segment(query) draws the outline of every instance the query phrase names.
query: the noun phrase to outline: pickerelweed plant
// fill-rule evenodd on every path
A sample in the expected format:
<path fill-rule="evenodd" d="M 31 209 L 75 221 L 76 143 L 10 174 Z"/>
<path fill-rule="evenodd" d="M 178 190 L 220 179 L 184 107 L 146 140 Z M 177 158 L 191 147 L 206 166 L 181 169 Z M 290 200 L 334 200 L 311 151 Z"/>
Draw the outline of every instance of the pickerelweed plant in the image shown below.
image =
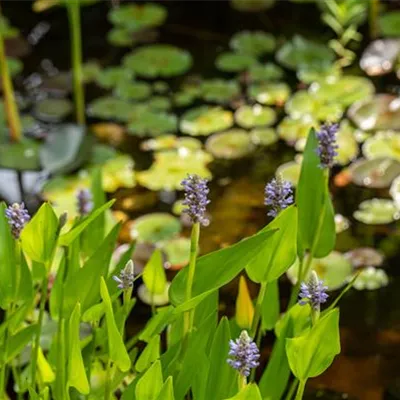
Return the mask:
<path fill-rule="evenodd" d="M 327 297 L 324 284 L 310 268 L 312 259 L 324 257 L 333 249 L 335 242 L 334 213 L 328 189 L 329 168 L 334 164 L 336 125 L 324 125 L 318 132 L 311 130 L 308 136 L 297 192 L 279 176 L 266 184 L 265 203 L 272 221 L 256 234 L 226 248 L 198 257 L 199 227 L 208 225 L 207 211 L 209 190 L 206 179 L 190 174 L 182 183 L 185 197 L 183 203 L 192 223 L 190 262 L 173 279 L 169 289 L 170 306 L 154 307 L 152 316 L 145 326 L 133 336 L 125 328 L 128 317 L 135 314 L 136 280 L 142 277 L 149 293 L 156 295 L 167 286 L 160 249 L 155 250 L 140 276 L 130 258 L 135 244 L 131 244 L 116 264 L 111 262 L 120 229 L 120 223 L 108 227 L 105 216 L 114 201 L 106 202 L 100 172 L 95 170 L 90 191 L 79 192 L 77 196 L 79 215 L 70 226 L 64 213 L 59 219 L 50 204 L 44 203 L 31 219 L 23 204 L 0 205 L 0 305 L 5 315 L 0 328 L 0 396 L 15 392 L 19 399 L 78 399 L 201 400 L 280 399 L 302 399 L 307 380 L 324 372 L 340 351 L 338 298 L 323 310 Z M 241 275 L 236 318 L 219 317 L 218 304 L 219 289 Z M 297 281 L 287 310 L 280 310 L 278 280 L 297 259 L 300 263 Z M 263 358 L 263 335 L 273 329 L 277 337 L 269 361 Z M 246 284 L 247 278 L 260 285 L 259 294 L 253 306 Z"/>

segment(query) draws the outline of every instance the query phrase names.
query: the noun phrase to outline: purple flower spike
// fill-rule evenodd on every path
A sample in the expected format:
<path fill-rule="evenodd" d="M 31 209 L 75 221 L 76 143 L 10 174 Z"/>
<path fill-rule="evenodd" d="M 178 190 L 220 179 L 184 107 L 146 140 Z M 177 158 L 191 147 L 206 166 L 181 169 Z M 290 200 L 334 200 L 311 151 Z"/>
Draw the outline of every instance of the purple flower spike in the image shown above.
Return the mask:
<path fill-rule="evenodd" d="M 236 341 L 230 340 L 230 349 L 229 353 L 230 359 L 229 357 L 227 361 L 230 366 L 237 370 L 241 375 L 246 377 L 250 375 L 250 370 L 257 367 L 259 364 L 258 360 L 260 356 L 257 346 L 249 336 L 246 330 L 241 332 L 239 337 Z"/>
<path fill-rule="evenodd" d="M 312 271 L 311 276 L 307 284 L 302 282 L 300 287 L 299 302 L 300 306 L 309 303 L 313 309 L 317 311 L 320 310 L 320 305 L 326 302 L 328 297 L 327 291 L 328 287 L 323 285 L 323 281 L 319 279 L 315 271 Z"/>
<path fill-rule="evenodd" d="M 118 288 L 122 290 L 129 290 L 127 289 L 133 288 L 134 282 L 134 265 L 132 260 L 129 260 L 125 266 L 121 271 L 119 276 L 114 275 L 113 278 L 118 284 Z"/>
<path fill-rule="evenodd" d="M 337 154 L 338 145 L 336 143 L 336 135 L 339 129 L 339 124 L 336 123 L 332 124 L 324 124 L 316 135 L 319 142 L 318 147 L 316 150 L 317 153 L 320 158 L 320 168 L 330 168 L 334 165 Z"/>
<path fill-rule="evenodd" d="M 292 187 L 290 182 L 282 180 L 279 175 L 276 179 L 272 179 L 265 187 L 265 199 L 264 204 L 272 208 L 267 215 L 274 217 L 276 217 L 280 211 L 286 208 L 293 203 Z"/>
<path fill-rule="evenodd" d="M 5 211 L 5 215 L 11 228 L 11 232 L 15 239 L 19 239 L 22 230 L 26 224 L 30 219 L 30 215 L 25 207 L 24 203 L 19 204 L 15 203 L 7 207 Z"/>
<path fill-rule="evenodd" d="M 198 175 L 188 175 L 188 177 L 181 182 L 185 192 L 185 196 L 184 200 L 182 204 L 188 207 L 183 210 L 190 216 L 193 223 L 199 222 L 201 225 L 206 226 L 209 224 L 209 220 L 205 217 L 206 207 L 210 202 L 208 198 L 209 189 L 207 185 L 208 181 L 199 177 Z"/>
<path fill-rule="evenodd" d="M 77 202 L 77 208 L 79 215 L 83 217 L 87 215 L 92 211 L 93 207 L 92 195 L 91 192 L 87 189 L 82 189 L 77 192 L 76 196 Z"/>

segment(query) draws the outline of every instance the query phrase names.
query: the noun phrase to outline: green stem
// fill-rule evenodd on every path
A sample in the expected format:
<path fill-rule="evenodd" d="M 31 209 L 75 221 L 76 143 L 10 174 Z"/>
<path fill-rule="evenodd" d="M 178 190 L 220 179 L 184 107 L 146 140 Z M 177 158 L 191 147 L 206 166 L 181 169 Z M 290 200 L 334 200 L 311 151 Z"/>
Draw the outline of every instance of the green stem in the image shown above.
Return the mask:
<path fill-rule="evenodd" d="M 107 364 L 106 374 L 105 389 L 105 395 L 104 400 L 110 400 L 111 398 L 111 360 L 109 360 Z"/>
<path fill-rule="evenodd" d="M 292 400 L 293 397 L 296 391 L 297 387 L 299 383 L 299 380 L 296 378 L 294 378 L 289 389 L 287 394 L 285 398 L 285 400 Z"/>
<path fill-rule="evenodd" d="M 0 33 L 0 62 L 1 76 L 4 96 L 5 106 L 5 110 L 7 118 L 7 121 L 10 132 L 10 137 L 13 142 L 20 142 L 22 135 L 22 130 L 20 118 L 17 105 L 15 98 L 13 86 L 6 57 L 3 37 Z M 1 16 L 1 7 L 0 10 L 0 18 Z"/>
<path fill-rule="evenodd" d="M 298 270 L 297 279 L 295 286 L 292 289 L 290 298 L 289 303 L 287 309 L 289 310 L 297 301 L 301 283 L 302 282 L 303 266 L 304 257 L 302 257 L 299 261 L 299 266 Z"/>
<path fill-rule="evenodd" d="M 18 389 L 17 396 L 17 400 L 23 400 L 22 386 L 21 381 L 21 377 L 18 366 L 16 360 L 12 360 L 14 361 L 11 363 L 13 378 L 16 385 Z"/>
<path fill-rule="evenodd" d="M 295 399 L 296 400 L 301 400 L 303 399 L 304 389 L 305 391 L 306 380 L 301 380 L 298 387 L 297 393 Z"/>
<path fill-rule="evenodd" d="M 190 258 L 188 269 L 188 274 L 186 288 L 186 296 L 185 300 L 188 301 L 191 299 L 192 294 L 192 290 L 195 272 L 196 266 L 196 261 L 198 250 L 198 246 L 200 234 L 200 224 L 201 223 L 197 222 L 193 224 L 191 235 Z M 194 309 L 190 309 L 184 313 L 184 338 L 192 331 L 194 318 Z"/>
<path fill-rule="evenodd" d="M 238 374 L 238 382 L 239 392 L 243 390 L 246 386 L 247 385 L 247 381 L 246 377 L 242 375 L 239 372 Z"/>
<path fill-rule="evenodd" d="M 67 3 L 68 15 L 70 27 L 73 74 L 74 96 L 76 111 L 77 124 L 85 125 L 85 105 L 83 81 L 82 62 L 82 49 L 81 30 L 80 7 L 80 1 L 68 1 Z"/>
<path fill-rule="evenodd" d="M 56 389 L 55 389 L 58 394 L 58 399 L 63 400 L 66 398 L 66 390 L 68 394 L 68 390 L 66 389 L 65 378 L 66 378 L 65 373 L 66 354 L 65 353 L 65 319 L 60 316 L 59 318 L 58 325 L 57 342 L 58 340 L 57 363 Z"/>
<path fill-rule="evenodd" d="M 7 396 L 5 395 L 6 387 L 7 366 L 6 359 L 7 361 L 8 348 L 9 340 L 10 332 L 9 334 L 9 330 L 8 326 L 5 330 L 4 335 L 4 339 L 2 349 L 1 369 L 0 372 L 0 396 L 6 398 Z M 6 320 L 8 319 L 12 306 L 9 307 L 11 308 L 6 311 Z"/>
<path fill-rule="evenodd" d="M 370 39 L 375 39 L 378 35 L 378 22 L 379 4 L 379 0 L 370 0 L 369 15 L 369 21 Z"/>
<path fill-rule="evenodd" d="M 92 343 L 90 351 L 88 363 L 87 374 L 89 385 L 90 388 L 91 386 L 91 371 L 94 357 L 96 348 L 96 336 L 97 324 L 92 324 Z M 85 398 L 89 399 L 91 395 L 89 390 L 89 394 Z"/>
<path fill-rule="evenodd" d="M 360 274 L 362 270 L 360 269 L 355 275 L 352 279 L 342 291 L 339 295 L 334 301 L 328 308 L 326 311 L 327 312 L 333 309 L 337 305 L 340 300 L 352 287 Z"/>
<path fill-rule="evenodd" d="M 259 291 L 256 303 L 255 311 L 252 323 L 251 332 L 251 337 L 254 338 L 256 337 L 258 327 L 261 319 L 261 313 L 262 305 L 266 293 L 267 283 L 262 281 Z"/>
<path fill-rule="evenodd" d="M 48 277 L 46 274 L 42 282 L 42 287 L 39 314 L 37 331 L 34 344 L 32 348 L 31 363 L 31 384 L 33 388 L 35 387 L 36 375 L 38 355 L 40 343 L 41 334 L 43 321 L 45 306 L 47 298 Z"/>

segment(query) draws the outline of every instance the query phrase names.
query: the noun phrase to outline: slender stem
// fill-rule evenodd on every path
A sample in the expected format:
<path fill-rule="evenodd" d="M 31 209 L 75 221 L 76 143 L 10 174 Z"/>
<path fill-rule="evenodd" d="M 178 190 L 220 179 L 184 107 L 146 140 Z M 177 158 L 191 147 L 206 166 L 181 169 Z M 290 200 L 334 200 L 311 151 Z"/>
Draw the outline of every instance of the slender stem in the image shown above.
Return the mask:
<path fill-rule="evenodd" d="M 369 15 L 369 23 L 370 39 L 375 39 L 378 35 L 378 22 L 379 4 L 379 0 L 370 0 Z"/>
<path fill-rule="evenodd" d="M 88 363 L 87 374 L 89 385 L 90 388 L 91 386 L 91 370 L 95 353 L 96 347 L 96 338 L 97 324 L 92 324 L 92 343 L 90 351 Z M 90 390 L 89 393 L 86 397 L 88 399 L 91 397 Z"/>
<path fill-rule="evenodd" d="M 68 1 L 67 3 L 68 15 L 70 27 L 71 41 L 71 48 L 73 72 L 74 96 L 76 111 L 76 117 L 78 124 L 85 125 L 85 105 L 83 81 L 82 62 L 82 51 L 81 28 L 80 10 L 79 1 Z"/>
<path fill-rule="evenodd" d="M 111 360 L 108 360 L 106 371 L 105 391 L 105 395 L 104 400 L 110 400 L 111 398 Z"/>
<path fill-rule="evenodd" d="M 251 330 L 251 338 L 255 338 L 259 324 L 261 319 L 261 313 L 262 305 L 266 293 L 267 283 L 262 281 L 259 291 L 256 303 L 255 312 L 253 318 Z"/>
<path fill-rule="evenodd" d="M 31 363 L 31 383 L 32 387 L 35 387 L 36 375 L 38 355 L 40 343 L 41 334 L 43 321 L 45 306 L 47 298 L 48 276 L 46 274 L 42 282 L 41 298 L 40 305 L 38 323 L 37 331 L 34 344 L 32 348 Z"/>
<path fill-rule="evenodd" d="M 241 375 L 243 374 L 238 373 L 237 376 L 238 374 L 238 382 L 239 392 L 246 387 L 247 383 L 247 381 L 246 376 Z"/>
<path fill-rule="evenodd" d="M 296 391 L 297 387 L 299 383 L 299 380 L 296 378 L 294 378 L 289 389 L 285 398 L 285 400 L 292 400 L 293 397 Z"/>
<path fill-rule="evenodd" d="M 299 383 L 298 389 L 297 392 L 295 399 L 296 400 L 301 400 L 303 399 L 304 389 L 305 391 L 306 380 L 301 380 Z"/>
<path fill-rule="evenodd" d="M 16 360 L 13 360 L 11 364 L 13 377 L 15 383 L 18 389 L 17 396 L 17 400 L 23 400 L 23 395 L 22 391 L 21 378 L 18 366 Z"/>
<path fill-rule="evenodd" d="M 22 130 L 20 118 L 17 105 L 15 98 L 13 86 L 6 57 L 3 37 L 0 32 L 0 62 L 1 76 L 4 96 L 5 104 L 5 110 L 7 118 L 8 125 L 10 132 L 10 137 L 13 142 L 20 142 L 22 135 Z M 0 9 L 0 18 L 1 16 L 1 7 Z"/>
<path fill-rule="evenodd" d="M 261 347 L 261 341 L 264 334 L 264 333 L 260 326 L 260 330 L 259 328 L 256 335 L 256 339 L 255 341 L 258 349 L 262 348 Z M 251 371 L 250 378 L 250 382 L 254 382 L 255 380 L 256 369 L 254 367 Z"/>
<path fill-rule="evenodd" d="M 10 335 L 8 327 L 5 330 L 4 335 L 4 339 L 2 349 L 2 358 L 1 362 L 0 379 L 0 394 L 1 398 L 6 397 L 4 398 L 8 397 L 5 395 L 6 387 L 7 365 L 6 361 L 7 359 L 8 350 L 9 338 Z M 10 308 L 6 312 L 6 321 L 8 318 L 10 313 L 11 305 Z"/>
<path fill-rule="evenodd" d="M 290 309 L 297 301 L 298 296 L 300 289 L 301 281 L 302 283 L 303 265 L 304 257 L 302 257 L 299 261 L 299 266 L 298 270 L 297 279 L 295 286 L 292 289 L 290 298 L 289 303 L 287 309 Z"/>
<path fill-rule="evenodd" d="M 340 300 L 352 287 L 359 276 L 362 270 L 360 269 L 351 280 L 347 285 L 341 292 L 339 295 L 329 307 L 326 311 L 328 311 L 332 309 L 337 305 Z"/>
<path fill-rule="evenodd" d="M 197 222 L 193 224 L 191 236 L 190 259 L 188 269 L 188 273 L 186 289 L 186 301 L 190 301 L 192 294 L 192 290 L 195 272 L 196 266 L 196 260 L 198 251 L 198 247 L 200 232 L 200 224 L 201 223 Z M 184 313 L 184 338 L 191 332 L 193 327 L 194 313 L 194 308 Z"/>

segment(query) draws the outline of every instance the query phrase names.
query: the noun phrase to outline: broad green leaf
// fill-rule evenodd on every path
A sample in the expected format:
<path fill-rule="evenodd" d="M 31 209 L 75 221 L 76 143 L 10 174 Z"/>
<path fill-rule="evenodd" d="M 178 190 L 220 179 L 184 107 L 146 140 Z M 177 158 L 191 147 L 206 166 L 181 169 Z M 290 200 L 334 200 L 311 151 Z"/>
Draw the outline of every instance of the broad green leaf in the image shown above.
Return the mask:
<path fill-rule="evenodd" d="M 262 303 L 261 312 L 262 330 L 272 330 L 279 318 L 280 313 L 279 290 L 278 281 L 276 280 L 267 284 L 266 292 Z"/>
<path fill-rule="evenodd" d="M 143 274 L 143 280 L 149 292 L 155 294 L 159 294 L 164 293 L 166 284 L 167 283 L 166 276 L 162 261 L 162 256 L 161 251 L 158 249 L 153 252 L 153 253 L 150 259 L 147 263 L 144 269 Z"/>
<path fill-rule="evenodd" d="M 107 327 L 107 334 L 108 338 L 109 354 L 110 360 L 112 360 L 122 372 L 128 371 L 131 365 L 131 362 L 120 333 L 118 330 L 115 320 L 110 296 L 109 295 L 106 284 L 102 276 L 100 282 L 100 287 L 101 297 L 105 305 L 106 309 L 105 308 Z"/>
<path fill-rule="evenodd" d="M 335 356 L 340 353 L 339 315 L 339 311 L 337 307 L 319 319 L 313 327 L 305 334 L 301 336 L 286 340 L 286 351 L 290 367 L 294 375 L 300 380 L 306 380 L 309 378 L 315 377 L 323 373 L 331 364 Z"/>
<path fill-rule="evenodd" d="M 21 254 L 19 267 L 20 269 L 17 300 L 24 302 L 29 302 L 33 299 L 34 293 L 33 288 L 33 284 L 31 272 L 27 263 L 26 259 L 22 252 Z"/>
<path fill-rule="evenodd" d="M 69 342 L 68 351 L 68 387 L 75 387 L 81 394 L 89 394 L 90 388 L 84 365 L 81 351 L 79 331 L 80 329 L 80 304 L 77 303 L 70 317 L 68 338 Z"/>
<path fill-rule="evenodd" d="M 7 350 L 7 358 L 6 362 L 11 362 L 29 343 L 34 335 L 37 331 L 37 324 L 36 324 L 25 327 L 14 335 L 10 337 Z"/>
<path fill-rule="evenodd" d="M 173 385 L 173 379 L 170 375 L 170 377 L 168 377 L 163 386 L 156 400 L 175 400 Z"/>
<path fill-rule="evenodd" d="M 155 335 L 151 341 L 147 345 L 139 357 L 135 365 L 135 369 L 140 373 L 144 371 L 155 361 L 160 358 L 160 335 Z"/>
<path fill-rule="evenodd" d="M 102 302 L 92 306 L 86 310 L 82 317 L 82 321 L 88 323 L 98 323 L 101 319 L 105 313 L 105 306 L 103 302 Z"/>
<path fill-rule="evenodd" d="M 237 386 L 237 371 L 232 368 L 227 362 L 229 350 L 229 342 L 231 338 L 228 319 L 225 316 L 221 321 L 218 327 L 213 340 L 209 356 L 210 364 L 207 386 L 205 398 L 207 399 L 220 400 L 234 394 Z"/>
<path fill-rule="evenodd" d="M 60 304 L 62 297 L 62 293 L 64 286 L 64 278 L 67 260 L 66 253 L 65 255 L 65 251 L 61 259 L 57 269 L 57 274 L 52 287 L 50 294 L 49 304 L 51 319 L 58 320 L 60 308 Z"/>
<path fill-rule="evenodd" d="M 145 373 L 139 380 L 136 386 L 135 395 L 137 400 L 157 400 L 157 396 L 158 397 L 163 385 L 163 378 L 161 366 L 161 361 L 156 361 Z"/>
<path fill-rule="evenodd" d="M 335 229 L 333 208 L 328 190 L 328 178 L 329 170 L 320 168 L 320 160 L 316 151 L 318 146 L 318 142 L 314 128 L 309 133 L 304 153 L 299 181 L 296 193 L 296 201 L 298 208 L 298 236 L 299 254 L 302 258 L 304 250 L 312 250 L 314 257 L 320 258 L 325 256 L 333 250 L 336 238 Z"/>
<path fill-rule="evenodd" d="M 255 383 L 251 383 L 244 388 L 236 395 L 235 396 L 224 400 L 262 400 L 261 394 L 259 389 L 257 385 Z"/>
<path fill-rule="evenodd" d="M 206 400 L 205 396 L 205 392 L 207 388 L 207 381 L 203 378 L 208 376 L 209 373 L 210 363 L 209 359 L 203 351 L 196 361 L 196 368 L 197 372 L 194 379 L 192 383 L 192 391 L 194 399 L 202 400 Z"/>
<path fill-rule="evenodd" d="M 292 265 L 295 260 L 297 252 L 297 210 L 296 206 L 291 206 L 280 212 L 278 216 L 268 225 L 261 232 L 267 232 L 273 230 L 277 230 L 277 232 L 266 240 L 264 249 L 257 254 L 246 266 L 246 271 L 251 280 L 258 283 L 265 282 L 270 282 L 279 278 Z"/>
<path fill-rule="evenodd" d="M 44 383 L 50 383 L 54 381 L 55 379 L 55 374 L 52 369 L 49 363 L 45 357 L 41 348 L 39 346 L 37 365 L 40 376 L 41 381 Z"/>
<path fill-rule="evenodd" d="M 225 285 L 236 277 L 243 269 L 247 264 L 263 250 L 269 237 L 276 233 L 277 232 L 273 230 L 257 234 L 227 248 L 213 252 L 199 258 L 197 262 L 192 291 L 192 299 L 185 303 L 185 292 L 188 268 L 182 269 L 177 275 L 172 282 L 169 293 L 171 301 L 175 306 L 179 306 L 178 310 L 183 311 L 194 307 L 202 300 L 214 291 Z"/>
<path fill-rule="evenodd" d="M 25 253 L 31 260 L 45 264 L 48 270 L 54 254 L 57 242 L 58 230 L 58 219 L 50 204 L 44 203 L 35 215 L 27 224 L 22 231 L 21 236 L 21 242 L 22 248 Z"/>
<path fill-rule="evenodd" d="M 246 279 L 243 275 L 240 276 L 239 285 L 238 295 L 236 301 L 236 312 L 235 317 L 237 325 L 242 329 L 250 329 L 251 327 L 254 315 L 254 307 L 249 291 L 246 281 Z"/>
<path fill-rule="evenodd" d="M 60 236 L 59 241 L 59 246 L 67 246 L 71 243 L 81 234 L 83 230 L 87 228 L 89 224 L 90 224 L 103 213 L 112 206 L 115 200 L 110 200 L 110 201 L 98 208 L 92 211 L 88 216 L 83 219 L 68 232 Z"/>
<path fill-rule="evenodd" d="M 5 215 L 6 205 L 2 202 L 0 205 L 0 264 L 0 304 L 1 308 L 6 309 L 14 298 L 16 282 L 15 265 L 15 252 L 13 239 L 8 221 Z"/>

